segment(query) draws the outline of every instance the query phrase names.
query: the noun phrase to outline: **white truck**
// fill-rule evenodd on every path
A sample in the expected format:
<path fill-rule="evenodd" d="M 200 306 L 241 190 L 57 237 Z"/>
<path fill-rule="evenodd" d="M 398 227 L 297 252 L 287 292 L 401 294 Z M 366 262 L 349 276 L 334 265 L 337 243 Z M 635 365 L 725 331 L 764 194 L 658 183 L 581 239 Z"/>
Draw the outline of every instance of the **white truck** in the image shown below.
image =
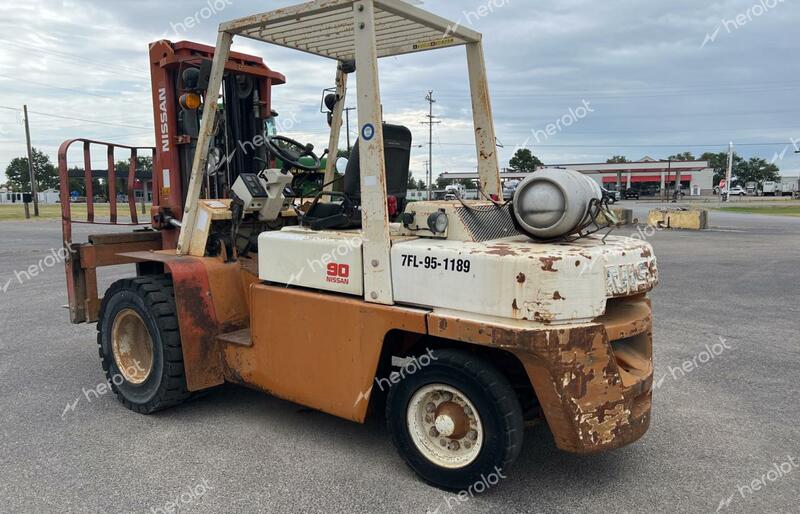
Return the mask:
<path fill-rule="evenodd" d="M 763 196 L 775 196 L 780 194 L 780 183 L 775 181 L 764 181 L 762 191 Z"/>
<path fill-rule="evenodd" d="M 784 177 L 779 184 L 779 189 L 776 189 L 776 194 L 782 196 L 797 196 L 799 183 L 800 179 L 797 177 Z"/>

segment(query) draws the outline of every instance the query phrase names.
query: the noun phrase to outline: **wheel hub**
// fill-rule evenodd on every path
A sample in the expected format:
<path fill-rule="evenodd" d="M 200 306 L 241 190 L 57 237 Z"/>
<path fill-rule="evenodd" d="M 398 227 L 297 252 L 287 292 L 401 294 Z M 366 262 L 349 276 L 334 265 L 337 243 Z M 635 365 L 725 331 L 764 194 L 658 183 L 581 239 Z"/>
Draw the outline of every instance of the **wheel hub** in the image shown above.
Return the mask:
<path fill-rule="evenodd" d="M 414 395 L 409 403 L 407 418 L 409 432 L 416 447 L 427 459 L 440 466 L 453 469 L 465 467 L 474 461 L 479 454 L 483 443 L 483 426 L 477 411 L 471 401 L 460 391 L 450 386 L 442 384 L 432 384 L 423 387 Z"/>
<path fill-rule="evenodd" d="M 133 384 L 142 384 L 149 377 L 153 367 L 153 343 L 145 322 L 134 309 L 123 309 L 117 315 L 114 320 L 111 333 L 112 351 L 117 368 L 125 380 Z"/>

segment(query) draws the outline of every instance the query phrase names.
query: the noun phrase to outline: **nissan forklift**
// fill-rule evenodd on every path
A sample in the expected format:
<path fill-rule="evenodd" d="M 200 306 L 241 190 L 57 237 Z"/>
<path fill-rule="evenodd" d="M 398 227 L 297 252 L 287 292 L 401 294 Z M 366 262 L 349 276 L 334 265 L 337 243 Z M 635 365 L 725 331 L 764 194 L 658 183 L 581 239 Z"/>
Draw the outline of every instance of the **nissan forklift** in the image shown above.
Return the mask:
<path fill-rule="evenodd" d="M 104 249 L 117 262 L 136 262 L 137 276 L 115 282 L 106 292 L 96 312 L 100 360 L 114 388 L 123 406 L 146 415 L 173 406 L 222 383 L 238 384 L 362 424 L 372 410 L 384 409 L 388 429 L 401 458 L 427 483 L 450 490 L 464 490 L 491 473 L 506 473 L 521 451 L 526 424 L 544 418 L 559 449 L 581 455 L 611 450 L 637 441 L 649 428 L 653 384 L 651 291 L 659 280 L 651 244 L 607 234 L 599 218 L 614 220 L 598 184 L 575 170 L 541 170 L 521 183 L 510 201 L 504 201 L 481 34 L 399 0 L 317 0 L 220 24 L 216 46 L 182 84 L 196 97 L 182 99 L 197 120 L 190 170 L 178 185 L 169 159 L 159 159 L 155 171 L 162 198 L 145 236 L 162 235 L 175 246 Z M 257 122 L 233 138 L 262 136 L 273 156 L 241 156 L 254 164 L 237 168 L 237 175 L 220 175 L 219 140 L 235 109 L 258 107 L 261 118 L 269 112 L 269 92 L 231 79 L 234 36 L 309 53 L 336 62 L 336 93 L 331 104 L 329 154 L 335 157 L 350 80 L 355 76 L 359 137 L 347 162 L 328 159 L 320 189 L 309 202 L 291 198 L 291 170 L 317 158 L 312 147 L 289 139 L 276 140 Z M 481 199 L 405 202 L 412 138 L 409 128 L 393 122 L 394 113 L 382 110 L 378 59 L 427 51 L 446 52 L 450 59 L 459 46 L 467 54 Z M 286 211 L 293 211 L 297 223 L 274 225 Z M 334 188 L 336 168 L 345 173 L 340 190 Z M 171 133 L 162 143 L 173 148 Z"/>

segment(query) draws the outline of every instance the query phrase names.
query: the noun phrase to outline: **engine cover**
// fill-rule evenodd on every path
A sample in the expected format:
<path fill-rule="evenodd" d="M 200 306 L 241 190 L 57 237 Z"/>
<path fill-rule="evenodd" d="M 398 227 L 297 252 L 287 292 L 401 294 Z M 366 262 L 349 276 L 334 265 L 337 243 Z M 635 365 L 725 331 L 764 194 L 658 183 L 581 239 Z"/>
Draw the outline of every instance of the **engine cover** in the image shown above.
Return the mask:
<path fill-rule="evenodd" d="M 618 237 L 608 237 L 605 246 L 599 238 L 589 237 L 570 243 L 543 244 L 533 243 L 526 237 L 522 236 L 484 242 L 471 242 L 425 239 L 394 243 L 392 250 L 392 279 L 396 303 L 455 310 L 489 316 L 543 322 L 571 322 L 589 320 L 604 314 L 608 298 L 647 292 L 656 285 L 658 277 L 655 259 L 649 243 Z"/>

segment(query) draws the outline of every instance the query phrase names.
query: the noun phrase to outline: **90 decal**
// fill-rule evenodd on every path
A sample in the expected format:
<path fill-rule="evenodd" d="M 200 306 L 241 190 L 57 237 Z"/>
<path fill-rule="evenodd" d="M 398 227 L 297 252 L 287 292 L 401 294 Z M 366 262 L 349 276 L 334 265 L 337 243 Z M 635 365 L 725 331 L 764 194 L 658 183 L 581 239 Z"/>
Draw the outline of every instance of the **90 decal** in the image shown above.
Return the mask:
<path fill-rule="evenodd" d="M 431 270 L 437 270 L 441 269 L 445 271 L 463 273 L 469 273 L 471 269 L 471 262 L 467 259 L 442 258 L 431 256 L 420 257 L 415 255 L 409 255 L 403 254 L 401 265 L 404 267 Z"/>
<path fill-rule="evenodd" d="M 329 263 L 327 267 L 327 276 L 326 278 L 327 282 L 337 284 L 350 284 L 350 266 L 346 264 Z"/>

